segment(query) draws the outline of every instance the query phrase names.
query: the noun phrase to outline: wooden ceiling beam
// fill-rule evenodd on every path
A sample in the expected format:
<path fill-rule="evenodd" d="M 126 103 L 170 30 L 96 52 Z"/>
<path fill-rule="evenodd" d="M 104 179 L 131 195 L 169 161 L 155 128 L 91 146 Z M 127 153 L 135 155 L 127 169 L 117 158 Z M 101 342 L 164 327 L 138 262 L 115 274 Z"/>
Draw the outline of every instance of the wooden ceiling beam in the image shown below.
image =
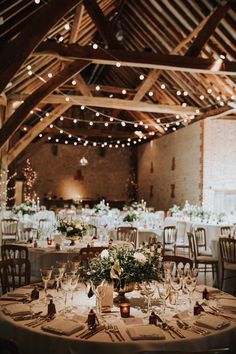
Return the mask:
<path fill-rule="evenodd" d="M 223 5 L 219 4 L 217 8 L 215 10 L 210 16 L 208 20 L 204 25 L 200 31 L 197 37 L 185 54 L 187 56 L 192 56 L 197 57 L 200 53 L 207 42 L 211 36 L 214 32 L 221 19 L 225 16 L 230 8 L 230 1 L 229 1 Z"/>
<path fill-rule="evenodd" d="M 76 43 L 77 41 L 78 35 L 80 28 L 84 11 L 84 7 L 82 3 L 76 7 L 76 9 L 74 17 L 73 23 L 70 34 L 69 43 Z"/>
<path fill-rule="evenodd" d="M 116 65 L 118 61 L 123 66 L 139 67 L 146 68 L 168 70 L 189 72 L 193 72 L 220 75 L 236 75 L 236 62 L 232 62 L 225 60 L 222 64 L 220 68 L 212 69 L 212 68 L 216 61 L 211 58 L 195 58 L 187 56 L 158 54 L 147 52 L 117 50 L 107 49 L 108 50 L 99 49 L 95 50 L 89 46 L 83 47 L 76 45 L 64 45 L 48 41 L 41 43 L 34 53 L 34 55 L 40 55 L 44 56 L 46 55 L 58 57 L 59 59 L 68 58 L 72 60 L 78 59 L 87 60 L 93 63 L 97 64 Z"/>
<path fill-rule="evenodd" d="M 125 110 L 129 111 L 144 112 L 162 113 L 175 114 L 196 114 L 197 107 L 192 107 L 190 106 L 184 107 L 180 105 L 165 105 L 155 104 L 144 102 L 135 102 L 131 100 L 103 97 L 90 97 L 86 96 L 70 95 L 50 94 L 41 98 L 40 102 L 45 103 L 58 104 L 62 104 L 66 102 L 66 96 L 69 102 L 73 105 L 81 105 L 95 107 L 107 108 Z M 10 98 L 16 100 L 24 100 L 25 95 L 14 95 Z M 1 141 L 1 133 L 0 135 L 0 143 Z M 17 109 L 19 110 L 21 106 Z"/>
<path fill-rule="evenodd" d="M 28 22 L 17 36 L 5 46 L 5 50 L 1 51 L 0 62 L 0 94 L 21 66 L 53 26 L 55 24 L 72 8 L 78 4 L 81 0 L 69 0 L 61 2 L 60 6 L 58 6 L 58 0 L 51 0 L 44 6 L 42 6 Z"/>
<path fill-rule="evenodd" d="M 8 153 L 8 163 L 10 164 L 33 140 L 35 138 L 49 125 L 54 122 L 57 118 L 68 110 L 71 106 L 71 104 L 62 104 L 64 105 L 60 105 L 53 110 L 50 115 L 43 120 L 38 123 L 31 129 L 12 147 Z"/>
<path fill-rule="evenodd" d="M 86 67 L 88 64 L 88 62 L 80 61 L 75 61 L 67 66 L 55 76 L 30 95 L 24 101 L 19 107 L 12 115 L 3 126 L 0 132 L 0 149 L 4 144 L 19 128 L 23 124 L 27 118 L 27 116 L 33 108 L 43 100 L 43 99 L 57 88 Z"/>

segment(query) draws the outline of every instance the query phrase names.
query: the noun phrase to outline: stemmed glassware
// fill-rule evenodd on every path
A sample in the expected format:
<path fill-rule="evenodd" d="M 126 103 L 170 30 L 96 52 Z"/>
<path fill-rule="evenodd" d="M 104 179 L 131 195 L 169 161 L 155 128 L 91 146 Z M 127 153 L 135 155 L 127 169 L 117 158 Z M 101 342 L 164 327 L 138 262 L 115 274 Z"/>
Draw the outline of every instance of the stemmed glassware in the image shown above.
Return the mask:
<path fill-rule="evenodd" d="M 192 295 L 196 287 L 197 281 L 198 272 L 199 272 L 197 268 L 192 268 L 187 271 L 185 276 L 184 279 L 184 285 L 187 290 L 189 294 L 189 301 L 190 307 L 192 303 L 191 301 Z"/>
<path fill-rule="evenodd" d="M 178 298 L 179 292 L 181 290 L 183 283 L 181 273 L 177 270 L 175 274 L 171 276 L 170 283 L 175 293 L 175 304 L 179 303 L 178 302 Z"/>
<path fill-rule="evenodd" d="M 99 284 L 95 284 L 95 283 L 91 281 L 91 288 L 96 297 L 96 309 L 98 314 L 101 315 L 102 309 L 101 303 L 103 298 L 104 298 L 105 294 L 105 285 L 107 284 L 105 280 L 102 280 Z"/>
<path fill-rule="evenodd" d="M 66 313 L 67 307 L 68 294 L 71 289 L 72 279 L 72 274 L 64 274 L 64 275 L 61 279 L 61 285 L 62 289 L 65 293 L 64 306 L 64 313 Z"/>
<path fill-rule="evenodd" d="M 163 315 L 165 315 L 166 305 L 166 301 L 170 293 L 170 283 L 168 281 L 164 281 L 162 282 L 158 282 L 157 285 L 158 292 L 160 297 L 162 301 L 162 309 Z"/>
<path fill-rule="evenodd" d="M 47 287 L 48 283 L 51 278 L 52 272 L 52 268 L 48 268 L 50 269 L 40 269 L 42 280 L 44 284 L 44 287 L 45 295 L 47 295 Z"/>
<path fill-rule="evenodd" d="M 53 269 L 53 274 L 56 281 L 56 288 L 57 292 L 59 291 L 60 283 L 61 280 L 64 274 L 65 270 L 65 268 L 63 267 L 56 267 L 54 268 Z"/>
<path fill-rule="evenodd" d="M 80 266 L 80 262 L 78 261 L 73 261 L 71 262 L 70 263 L 70 270 L 73 275 L 75 275 L 78 271 Z"/>
<path fill-rule="evenodd" d="M 156 281 L 143 281 L 140 286 L 141 288 L 141 294 L 144 295 L 147 299 L 147 311 L 148 317 L 151 313 L 151 300 L 157 288 L 156 283 Z"/>

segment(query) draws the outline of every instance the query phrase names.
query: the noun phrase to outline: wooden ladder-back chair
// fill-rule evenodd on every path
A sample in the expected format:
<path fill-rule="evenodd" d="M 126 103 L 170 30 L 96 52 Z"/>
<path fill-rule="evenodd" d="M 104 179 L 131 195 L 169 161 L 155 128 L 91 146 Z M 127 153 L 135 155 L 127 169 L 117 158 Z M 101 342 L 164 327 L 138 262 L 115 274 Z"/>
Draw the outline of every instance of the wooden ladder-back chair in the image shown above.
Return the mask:
<path fill-rule="evenodd" d="M 0 261 L 0 279 L 2 291 L 3 294 L 10 291 L 15 289 L 16 288 L 30 284 L 30 264 L 29 260 L 17 258 L 18 259 L 8 259 Z"/>
<path fill-rule="evenodd" d="M 177 230 L 175 226 L 165 226 L 163 232 L 163 254 L 165 254 L 167 252 L 175 253 L 175 249 L 177 236 Z"/>
<path fill-rule="evenodd" d="M 222 237 L 226 237 L 231 236 L 231 227 L 229 226 L 224 226 L 220 228 L 220 234 Z"/>
<path fill-rule="evenodd" d="M 220 251 L 221 257 L 222 274 L 221 285 L 221 290 L 223 287 L 224 280 L 236 277 L 236 239 L 234 239 L 227 237 L 220 237 L 219 240 Z M 234 275 L 230 275 L 226 277 L 224 276 L 225 270 L 230 271 L 230 273 L 234 273 Z"/>
<path fill-rule="evenodd" d="M 177 252 L 177 250 L 182 249 L 183 251 L 187 250 L 188 255 L 190 254 L 189 245 L 187 238 L 186 229 L 187 229 L 187 225 L 186 221 L 177 221 L 176 227 L 177 229 L 177 237 L 175 247 L 175 255 Z"/>
<path fill-rule="evenodd" d="M 1 221 L 1 225 L 2 241 L 5 242 L 9 242 L 16 241 L 18 238 L 18 220 L 12 219 L 2 219 Z"/>
<path fill-rule="evenodd" d="M 201 256 L 205 255 L 209 256 L 211 255 L 211 251 L 208 249 L 207 245 L 207 241 L 206 232 L 205 228 L 200 228 L 200 227 L 195 229 L 194 233 L 196 245 L 196 251 L 198 256 Z"/>
<path fill-rule="evenodd" d="M 133 244 L 136 249 L 138 246 L 138 231 L 136 227 L 118 227 L 117 230 L 117 240 L 122 241 L 129 242 Z"/>
<path fill-rule="evenodd" d="M 99 256 L 102 251 L 108 248 L 106 247 L 85 247 L 80 250 L 79 255 L 73 257 L 72 262 L 80 262 L 80 266 L 86 268 L 88 268 L 89 262 L 93 259 Z"/>
<path fill-rule="evenodd" d="M 5 244 L 1 246 L 1 256 L 3 260 L 8 259 L 18 259 L 16 258 L 24 259 L 28 259 L 28 249 L 26 246 L 9 244 Z"/>

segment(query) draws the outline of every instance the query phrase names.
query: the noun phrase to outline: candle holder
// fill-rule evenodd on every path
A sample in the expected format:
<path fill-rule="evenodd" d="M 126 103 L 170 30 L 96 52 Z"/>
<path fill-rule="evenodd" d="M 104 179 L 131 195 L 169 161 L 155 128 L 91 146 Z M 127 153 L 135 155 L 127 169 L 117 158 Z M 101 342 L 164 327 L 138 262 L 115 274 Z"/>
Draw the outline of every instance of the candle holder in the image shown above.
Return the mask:
<path fill-rule="evenodd" d="M 52 245 L 52 240 L 51 239 L 47 239 L 47 242 L 48 246 Z"/>
<path fill-rule="evenodd" d="M 122 318 L 126 318 L 130 317 L 130 304 L 128 303 L 124 303 L 120 304 L 120 313 Z"/>

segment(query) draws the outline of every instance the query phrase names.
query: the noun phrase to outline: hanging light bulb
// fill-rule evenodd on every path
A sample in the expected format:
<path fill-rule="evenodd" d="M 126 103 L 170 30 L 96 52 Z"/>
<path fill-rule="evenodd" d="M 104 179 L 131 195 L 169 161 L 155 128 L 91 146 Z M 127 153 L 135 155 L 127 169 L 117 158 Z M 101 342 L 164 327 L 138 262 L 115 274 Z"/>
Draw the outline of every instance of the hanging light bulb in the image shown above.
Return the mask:
<path fill-rule="evenodd" d="M 88 160 L 83 156 L 80 160 L 80 165 L 82 166 L 86 166 L 88 164 Z"/>

